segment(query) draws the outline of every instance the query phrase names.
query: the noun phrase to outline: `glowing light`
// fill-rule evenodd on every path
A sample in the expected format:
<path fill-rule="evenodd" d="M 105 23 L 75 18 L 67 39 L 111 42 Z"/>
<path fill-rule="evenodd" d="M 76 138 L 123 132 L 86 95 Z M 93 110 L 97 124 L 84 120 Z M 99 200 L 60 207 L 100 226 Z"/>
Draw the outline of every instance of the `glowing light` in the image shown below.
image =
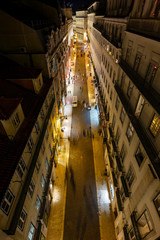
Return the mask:
<path fill-rule="evenodd" d="M 157 69 L 157 66 L 154 66 L 154 69 Z"/>
<path fill-rule="evenodd" d="M 59 202 L 60 198 L 60 191 L 61 190 L 57 189 L 56 185 L 54 188 L 53 195 L 53 201 L 54 203 Z"/>
<path fill-rule="evenodd" d="M 110 50 L 109 53 L 110 56 L 112 54 Z"/>

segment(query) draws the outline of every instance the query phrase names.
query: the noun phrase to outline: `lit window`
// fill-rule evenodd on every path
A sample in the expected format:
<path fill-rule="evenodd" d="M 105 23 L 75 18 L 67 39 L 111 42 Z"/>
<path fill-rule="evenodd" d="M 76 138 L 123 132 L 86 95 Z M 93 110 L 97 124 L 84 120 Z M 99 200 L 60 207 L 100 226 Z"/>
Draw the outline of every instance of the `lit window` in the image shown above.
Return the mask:
<path fill-rule="evenodd" d="M 133 173 L 133 169 L 130 165 L 128 172 L 126 176 L 126 178 L 129 188 L 130 188 L 135 178 L 134 171 Z"/>
<path fill-rule="evenodd" d="M 28 190 L 28 192 L 31 198 L 32 198 L 35 186 L 34 182 L 32 181 L 34 180 L 31 180 Z"/>
<path fill-rule="evenodd" d="M 40 210 L 41 202 L 39 196 L 37 194 L 35 205 L 35 207 L 37 210 L 38 212 Z"/>
<path fill-rule="evenodd" d="M 16 171 L 17 169 L 18 174 L 20 177 L 21 178 L 22 178 L 26 167 L 26 165 L 22 157 L 21 158 L 18 165 Z"/>
<path fill-rule="evenodd" d="M 140 146 L 139 145 L 135 154 L 135 157 L 139 166 L 141 166 L 142 163 L 144 159 L 144 156 L 141 150 Z"/>
<path fill-rule="evenodd" d="M 154 116 L 149 128 L 150 131 L 154 137 L 157 136 L 160 126 L 160 117 L 155 114 L 154 115 Z"/>
<path fill-rule="evenodd" d="M 140 235 L 142 239 L 150 233 L 153 229 L 149 216 L 147 210 L 145 210 L 142 215 L 141 215 L 137 221 L 137 225 L 140 233 Z"/>
<path fill-rule="evenodd" d="M 41 185 L 43 189 L 45 186 L 45 179 L 43 174 L 42 173 L 41 180 Z"/>
<path fill-rule="evenodd" d="M 22 231 L 23 231 L 26 219 L 27 215 L 27 213 L 23 210 L 25 209 L 23 209 L 20 216 L 18 223 L 18 228 Z"/>
<path fill-rule="evenodd" d="M 28 236 L 27 234 L 27 239 L 32 240 L 34 239 L 35 229 L 34 225 L 31 223 L 29 229 Z"/>
<path fill-rule="evenodd" d="M 20 123 L 20 121 L 18 113 L 15 113 L 13 117 L 12 118 L 12 122 L 16 129 L 19 125 Z"/>
<path fill-rule="evenodd" d="M 129 142 L 131 141 L 133 135 L 134 129 L 131 123 L 129 123 L 126 134 L 127 137 Z"/>
<path fill-rule="evenodd" d="M 3 212 L 7 215 L 8 215 L 14 200 L 14 196 L 10 190 L 7 190 L 7 191 L 4 198 L 1 203 L 1 208 Z"/>

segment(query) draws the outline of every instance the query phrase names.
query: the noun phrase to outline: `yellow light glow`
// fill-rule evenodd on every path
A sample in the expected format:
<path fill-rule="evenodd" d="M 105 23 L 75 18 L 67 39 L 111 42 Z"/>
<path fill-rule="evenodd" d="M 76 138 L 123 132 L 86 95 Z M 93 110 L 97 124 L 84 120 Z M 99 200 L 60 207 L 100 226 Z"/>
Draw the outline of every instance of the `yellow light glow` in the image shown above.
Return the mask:
<path fill-rule="evenodd" d="M 53 201 L 54 203 L 59 202 L 60 198 L 60 191 L 55 185 L 53 193 Z"/>

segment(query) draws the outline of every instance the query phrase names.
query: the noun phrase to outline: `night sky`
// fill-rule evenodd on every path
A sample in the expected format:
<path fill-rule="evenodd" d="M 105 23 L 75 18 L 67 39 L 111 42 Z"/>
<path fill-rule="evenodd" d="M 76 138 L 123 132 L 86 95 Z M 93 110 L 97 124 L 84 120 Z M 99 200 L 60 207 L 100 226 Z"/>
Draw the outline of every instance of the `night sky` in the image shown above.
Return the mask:
<path fill-rule="evenodd" d="M 83 10 L 83 9 L 87 10 L 87 7 L 94 2 L 96 1 L 90 0 L 65 0 L 65 3 L 66 7 L 72 7 L 74 13 L 76 10 Z M 63 8 L 64 4 L 64 0 L 60 0 L 61 5 Z"/>

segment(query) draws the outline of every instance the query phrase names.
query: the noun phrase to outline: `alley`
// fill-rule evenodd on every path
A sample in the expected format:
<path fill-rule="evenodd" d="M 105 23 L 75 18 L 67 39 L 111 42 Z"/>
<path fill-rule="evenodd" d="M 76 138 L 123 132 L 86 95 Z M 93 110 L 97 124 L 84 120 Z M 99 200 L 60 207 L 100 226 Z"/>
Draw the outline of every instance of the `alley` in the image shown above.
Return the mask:
<path fill-rule="evenodd" d="M 68 103 L 70 103 L 67 107 L 72 115 L 68 120 L 70 121 L 70 132 L 67 134 L 71 136 L 69 142 L 65 138 L 61 141 L 62 147 L 66 145 L 65 150 L 69 152 L 69 154 L 65 160 L 65 151 L 61 151 L 58 162 L 57 175 L 54 189 L 56 189 L 54 196 L 58 195 L 59 197 L 58 201 L 53 201 L 48 226 L 47 240 L 57 239 L 58 240 L 66 240 L 70 239 L 77 240 L 82 239 L 86 240 L 95 239 L 115 239 L 112 215 L 110 208 L 110 201 L 107 189 L 106 176 L 104 176 L 105 163 L 103 157 L 103 139 L 98 133 L 99 125 L 99 121 L 96 109 L 88 110 L 84 108 L 84 102 L 88 105 L 91 101 L 89 92 L 91 91 L 90 82 L 92 78 L 91 70 L 88 66 L 89 58 L 83 52 L 81 53 L 83 46 L 79 45 L 77 48 L 77 56 L 74 69 L 72 68 L 71 80 L 74 80 L 69 85 L 69 94 L 67 97 Z M 78 107 L 72 109 L 71 102 L 71 98 L 70 94 L 78 97 Z"/>

